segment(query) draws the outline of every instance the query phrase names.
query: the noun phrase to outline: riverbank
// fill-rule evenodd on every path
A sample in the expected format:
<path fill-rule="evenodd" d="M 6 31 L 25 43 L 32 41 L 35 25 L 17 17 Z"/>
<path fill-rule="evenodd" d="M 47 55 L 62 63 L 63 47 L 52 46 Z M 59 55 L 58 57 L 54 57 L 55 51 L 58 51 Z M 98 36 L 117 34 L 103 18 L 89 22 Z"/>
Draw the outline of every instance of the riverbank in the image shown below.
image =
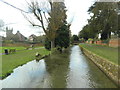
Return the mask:
<path fill-rule="evenodd" d="M 112 56 L 109 57 L 111 57 L 114 55 L 114 51 L 110 52 L 110 53 L 105 53 L 104 51 L 109 52 L 107 51 L 108 49 L 109 47 L 99 46 L 98 45 L 98 49 L 97 46 L 93 45 L 85 44 L 84 44 L 80 45 L 80 46 L 84 54 L 94 62 L 107 76 L 114 82 L 119 86 L 120 86 L 119 74 L 118 73 L 119 67 L 116 62 L 118 60 L 112 60 L 112 61 L 107 58 L 103 57 L 104 56 L 102 55 L 105 54 L 104 57 L 106 55 L 107 56 L 111 55 L 109 54 L 111 53 Z M 95 51 L 95 49 L 97 51 L 97 55 Z M 99 53 L 104 53 L 103 54 L 101 54 Z M 103 51 L 102 49 L 102 47 L 103 47 Z M 111 48 L 114 49 L 116 48 Z M 105 49 L 106 47 L 107 49 Z M 103 52 L 100 52 L 101 51 Z M 112 54 L 113 52 L 113 55 Z"/>
<path fill-rule="evenodd" d="M 17 52 L 16 52 L 12 54 L 6 55 L 2 55 L 2 59 L 1 63 L 2 61 L 2 66 L 1 65 L 0 67 L 2 67 L 2 72 L 1 74 L 0 72 L 0 76 L 2 79 L 6 77 L 11 73 L 12 73 L 13 69 L 15 69 L 15 68 L 28 62 L 35 59 L 35 55 L 37 52 L 41 54 L 43 56 L 44 55 L 48 55 L 49 53 L 49 51 L 43 48 L 38 48 L 38 49 L 24 50 Z"/>
<path fill-rule="evenodd" d="M 118 64 L 118 48 L 108 47 L 109 46 L 104 46 L 93 44 L 80 44 L 80 47 L 82 47 L 92 52 L 93 53 L 106 59 L 113 63 Z"/>

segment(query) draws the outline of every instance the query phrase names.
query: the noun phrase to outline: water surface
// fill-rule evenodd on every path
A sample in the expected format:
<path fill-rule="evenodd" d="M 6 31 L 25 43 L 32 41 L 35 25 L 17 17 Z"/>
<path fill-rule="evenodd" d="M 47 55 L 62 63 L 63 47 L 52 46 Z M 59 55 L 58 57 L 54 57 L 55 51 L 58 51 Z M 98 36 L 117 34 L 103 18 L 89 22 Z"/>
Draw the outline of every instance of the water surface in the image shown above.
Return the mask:
<path fill-rule="evenodd" d="M 97 66 L 86 57 L 84 55 L 80 49 L 79 46 L 76 45 L 65 51 L 62 54 L 58 53 L 54 54 L 51 56 L 45 59 L 43 59 L 38 62 L 36 62 L 36 60 L 31 61 L 26 64 L 15 69 L 13 73 L 5 79 L 4 80 L 0 80 L 0 84 L 2 81 L 2 87 L 5 88 L 112 88 L 116 87 L 114 83 L 100 70 Z"/>

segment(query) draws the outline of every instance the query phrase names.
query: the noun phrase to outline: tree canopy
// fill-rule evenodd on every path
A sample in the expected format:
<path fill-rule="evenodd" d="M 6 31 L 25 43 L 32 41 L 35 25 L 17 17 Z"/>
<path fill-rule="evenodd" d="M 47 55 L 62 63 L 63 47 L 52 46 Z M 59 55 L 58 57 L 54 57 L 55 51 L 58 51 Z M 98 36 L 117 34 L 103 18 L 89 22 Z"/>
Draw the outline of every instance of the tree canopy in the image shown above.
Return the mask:
<path fill-rule="evenodd" d="M 85 39 L 91 38 L 95 39 L 93 38 L 97 38 L 98 34 L 101 34 L 101 39 L 103 40 L 111 38 L 111 33 L 113 33 L 118 36 L 119 32 L 118 34 L 118 3 L 116 2 L 95 2 L 89 9 L 88 11 L 90 15 L 91 14 L 92 14 L 91 18 L 88 20 L 88 24 L 87 25 L 83 27 L 82 31 L 79 32 L 79 36 Z"/>
<path fill-rule="evenodd" d="M 73 35 L 71 38 L 71 41 L 72 43 L 77 42 L 79 41 L 79 37 L 77 35 Z"/>

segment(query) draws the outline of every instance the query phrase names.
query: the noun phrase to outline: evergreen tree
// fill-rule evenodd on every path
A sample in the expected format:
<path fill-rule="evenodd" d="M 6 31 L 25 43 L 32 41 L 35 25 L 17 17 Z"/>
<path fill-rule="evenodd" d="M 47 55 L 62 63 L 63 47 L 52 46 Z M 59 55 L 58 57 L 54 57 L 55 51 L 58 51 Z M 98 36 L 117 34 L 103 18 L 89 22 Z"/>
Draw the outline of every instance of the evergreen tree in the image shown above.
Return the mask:
<path fill-rule="evenodd" d="M 88 24 L 84 27 L 82 31 L 80 31 L 79 36 L 80 37 L 81 37 L 87 40 L 89 38 L 97 38 L 98 34 L 101 34 L 101 39 L 103 40 L 111 38 L 111 33 L 113 33 L 117 35 L 119 35 L 118 24 L 118 3 L 116 2 L 96 2 L 89 8 L 88 12 L 93 15 L 91 17 L 88 21 Z"/>
<path fill-rule="evenodd" d="M 57 37 L 55 39 L 55 47 L 58 47 L 56 46 L 63 48 L 64 47 L 65 48 L 69 47 L 70 43 L 70 29 L 69 31 L 70 25 L 65 22 L 63 26 L 60 27 L 57 31 Z M 49 50 L 51 49 L 51 44 L 50 40 L 46 38 L 45 43 L 45 48 Z"/>
<path fill-rule="evenodd" d="M 57 30 L 58 35 L 57 36 L 55 40 L 55 46 L 60 46 L 62 49 L 64 47 L 65 48 L 69 47 L 70 41 L 70 37 L 69 32 L 70 34 L 69 26 L 65 24 L 60 28 L 58 29 L 60 30 Z"/>

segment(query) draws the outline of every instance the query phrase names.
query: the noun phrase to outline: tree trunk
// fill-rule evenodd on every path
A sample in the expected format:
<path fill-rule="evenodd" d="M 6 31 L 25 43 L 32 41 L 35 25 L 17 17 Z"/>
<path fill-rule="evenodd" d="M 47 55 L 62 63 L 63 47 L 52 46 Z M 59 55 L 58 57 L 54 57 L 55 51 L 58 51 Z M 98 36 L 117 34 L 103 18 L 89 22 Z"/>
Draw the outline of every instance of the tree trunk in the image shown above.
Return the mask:
<path fill-rule="evenodd" d="M 55 44 L 53 39 L 51 42 L 51 52 L 53 52 L 54 47 L 55 49 Z"/>
<path fill-rule="evenodd" d="M 108 39 L 112 38 L 111 37 L 111 32 L 109 32 L 108 35 Z"/>

